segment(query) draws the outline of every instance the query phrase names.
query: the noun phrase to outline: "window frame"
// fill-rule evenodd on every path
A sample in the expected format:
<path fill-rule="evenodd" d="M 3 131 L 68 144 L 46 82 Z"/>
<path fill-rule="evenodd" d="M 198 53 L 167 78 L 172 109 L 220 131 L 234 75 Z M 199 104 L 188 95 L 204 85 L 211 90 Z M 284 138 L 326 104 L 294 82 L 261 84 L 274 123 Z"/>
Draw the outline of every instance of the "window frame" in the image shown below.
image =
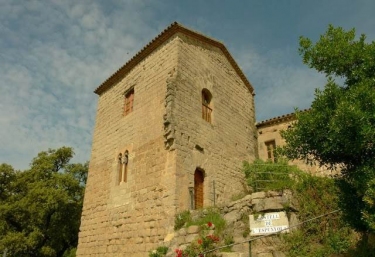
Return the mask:
<path fill-rule="evenodd" d="M 134 88 L 132 88 L 130 89 L 124 93 L 124 102 L 123 115 L 126 116 L 131 113 L 133 112 L 134 104 L 134 94 L 135 96 Z"/>
<path fill-rule="evenodd" d="M 210 123 L 212 123 L 212 110 L 213 112 L 212 105 L 212 95 L 210 91 L 208 89 L 204 88 L 201 92 L 202 110 L 202 119 Z"/>
<path fill-rule="evenodd" d="M 276 146 L 277 148 L 276 141 L 274 139 L 272 140 L 266 141 L 265 143 L 267 156 L 267 160 L 269 160 L 273 162 L 273 163 L 277 162 L 276 151 Z"/>

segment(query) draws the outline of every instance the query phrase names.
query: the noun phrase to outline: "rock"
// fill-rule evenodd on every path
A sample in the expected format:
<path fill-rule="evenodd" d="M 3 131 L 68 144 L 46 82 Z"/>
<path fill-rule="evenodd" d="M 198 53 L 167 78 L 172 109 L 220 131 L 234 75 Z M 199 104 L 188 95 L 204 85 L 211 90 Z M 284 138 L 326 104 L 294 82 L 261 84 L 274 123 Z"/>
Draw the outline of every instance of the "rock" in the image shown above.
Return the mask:
<path fill-rule="evenodd" d="M 198 235 L 196 234 L 189 234 L 185 239 L 186 243 L 190 243 L 197 239 Z"/>
<path fill-rule="evenodd" d="M 167 234 L 168 235 L 164 238 L 164 242 L 169 242 L 175 237 L 175 233 L 171 233 Z"/>
<path fill-rule="evenodd" d="M 251 194 L 251 198 L 253 199 L 257 199 L 261 198 L 262 199 L 266 197 L 266 193 L 264 192 L 258 192 Z"/>
<path fill-rule="evenodd" d="M 186 228 L 182 228 L 178 231 L 178 235 L 182 236 L 186 236 L 187 234 Z"/>
<path fill-rule="evenodd" d="M 255 205 L 253 209 L 256 212 L 276 211 L 277 211 L 285 209 L 282 203 L 282 198 L 280 197 L 274 197 L 272 198 L 266 198 L 261 201 L 260 201 L 257 203 Z"/>
<path fill-rule="evenodd" d="M 281 196 L 282 194 L 282 192 L 276 191 L 267 191 L 266 194 L 267 197 L 272 197 Z"/>
<path fill-rule="evenodd" d="M 189 227 L 188 226 L 187 233 L 190 234 L 195 234 L 199 233 L 200 229 L 200 227 L 196 225 L 194 225 Z"/>
<path fill-rule="evenodd" d="M 290 212 L 289 225 L 290 227 L 294 227 L 290 229 L 291 231 L 299 229 L 297 228 L 299 227 L 295 227 L 293 226 L 296 226 L 299 222 L 299 221 L 296 214 L 292 212 L 291 214 Z"/>
<path fill-rule="evenodd" d="M 229 223 L 227 224 L 231 224 L 237 221 L 238 217 L 238 215 L 237 211 L 233 211 L 231 212 L 230 212 L 224 215 L 224 219 Z"/>

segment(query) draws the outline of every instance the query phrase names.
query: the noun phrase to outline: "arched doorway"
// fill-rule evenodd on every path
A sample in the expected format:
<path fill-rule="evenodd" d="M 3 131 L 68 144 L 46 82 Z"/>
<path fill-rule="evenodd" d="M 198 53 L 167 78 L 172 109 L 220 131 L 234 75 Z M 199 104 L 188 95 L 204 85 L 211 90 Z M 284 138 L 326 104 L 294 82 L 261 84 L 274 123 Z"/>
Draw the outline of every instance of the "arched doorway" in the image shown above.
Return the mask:
<path fill-rule="evenodd" d="M 203 208 L 204 190 L 204 171 L 199 169 L 196 169 L 194 175 L 194 197 L 195 209 L 198 209 Z"/>

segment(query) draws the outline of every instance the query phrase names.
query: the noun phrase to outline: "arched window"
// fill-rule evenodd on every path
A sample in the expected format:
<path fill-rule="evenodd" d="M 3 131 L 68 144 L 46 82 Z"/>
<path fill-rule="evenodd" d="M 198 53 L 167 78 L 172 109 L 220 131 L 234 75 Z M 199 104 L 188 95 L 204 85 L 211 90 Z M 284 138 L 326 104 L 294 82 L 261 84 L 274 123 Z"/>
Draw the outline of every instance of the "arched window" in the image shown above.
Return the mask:
<path fill-rule="evenodd" d="M 128 161 L 129 157 L 128 158 L 129 153 L 127 149 L 124 153 L 124 155 L 121 153 L 119 153 L 118 158 L 118 184 L 120 184 L 123 182 L 127 182 L 128 165 Z"/>
<path fill-rule="evenodd" d="M 209 90 L 205 89 L 203 89 L 202 92 L 202 118 L 208 122 L 211 123 L 211 118 L 212 108 L 211 103 L 212 95 Z"/>

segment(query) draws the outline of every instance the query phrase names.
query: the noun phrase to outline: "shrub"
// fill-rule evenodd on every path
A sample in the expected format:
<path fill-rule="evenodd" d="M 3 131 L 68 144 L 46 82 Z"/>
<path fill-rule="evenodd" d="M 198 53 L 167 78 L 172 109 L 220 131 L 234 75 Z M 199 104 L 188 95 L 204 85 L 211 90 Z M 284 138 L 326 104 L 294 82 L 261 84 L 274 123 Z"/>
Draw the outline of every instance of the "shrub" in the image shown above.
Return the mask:
<path fill-rule="evenodd" d="M 335 179 L 326 177 L 315 177 L 300 170 L 295 166 L 289 166 L 285 160 L 281 160 L 277 163 L 265 162 L 257 159 L 253 164 L 244 163 L 244 171 L 248 184 L 257 191 L 261 188 L 264 190 L 278 190 L 289 189 L 292 191 L 294 199 L 298 201 L 299 220 L 304 221 L 339 209 L 339 190 Z M 327 216 L 309 222 L 302 225 L 295 231 L 289 234 L 282 234 L 282 238 L 284 242 L 282 250 L 290 257 L 295 257 L 304 256 L 309 257 L 322 256 L 329 256 L 333 254 L 338 254 L 347 253 L 349 249 L 354 247 L 356 236 L 354 232 L 344 220 L 341 212 L 335 212 Z M 289 207 L 285 205 L 286 211 Z"/>
<path fill-rule="evenodd" d="M 159 246 L 157 249 L 150 252 L 149 253 L 149 257 L 164 257 L 167 253 L 169 248 L 165 246 Z"/>
<path fill-rule="evenodd" d="M 216 234 L 220 233 L 225 229 L 226 223 L 225 219 L 223 218 L 218 209 L 214 208 L 208 208 L 200 211 L 199 215 L 195 218 L 188 221 L 186 225 L 189 226 L 195 225 L 204 226 L 210 222 L 211 222 L 216 225 L 215 226 L 215 232 Z"/>
<path fill-rule="evenodd" d="M 251 164 L 247 162 L 243 162 L 243 170 L 248 184 L 253 190 L 253 192 L 273 190 L 282 190 L 290 187 L 294 183 L 293 178 L 295 174 L 300 172 L 297 167 L 288 165 L 287 161 L 279 158 L 278 163 L 273 163 L 269 161 L 266 162 L 262 160 L 256 160 Z"/>
<path fill-rule="evenodd" d="M 176 214 L 175 217 L 174 231 L 178 230 L 183 227 L 186 223 L 191 221 L 191 216 L 190 211 L 186 210 Z"/>

